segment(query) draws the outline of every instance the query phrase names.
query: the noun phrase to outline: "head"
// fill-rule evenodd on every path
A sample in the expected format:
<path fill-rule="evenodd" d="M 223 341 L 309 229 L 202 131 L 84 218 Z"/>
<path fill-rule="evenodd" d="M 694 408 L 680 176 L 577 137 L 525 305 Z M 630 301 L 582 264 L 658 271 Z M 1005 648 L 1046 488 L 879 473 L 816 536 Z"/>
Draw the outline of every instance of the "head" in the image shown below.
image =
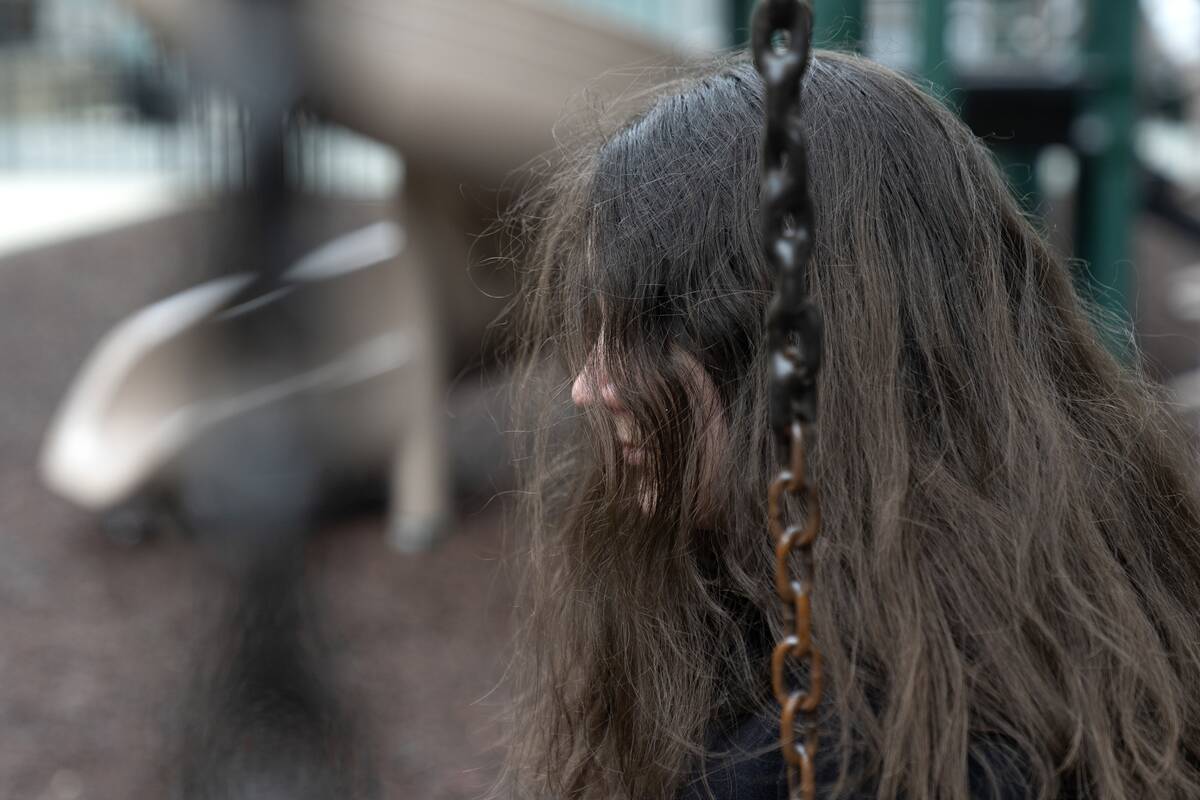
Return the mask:
<path fill-rule="evenodd" d="M 988 152 L 952 114 L 905 79 L 861 59 L 817 52 L 805 79 L 802 116 L 809 146 L 816 235 L 810 286 L 826 324 L 812 469 L 822 502 L 823 533 L 816 547 L 815 637 L 826 658 L 829 757 L 842 761 L 844 789 L 861 779 L 915 800 L 965 796 L 967 762 L 980 741 L 1001 742 L 1049 798 L 1073 772 L 1100 797 L 1186 796 L 1197 788 L 1194 765 L 1179 753 L 1196 754 L 1200 632 L 1188 593 L 1200 583 L 1197 504 L 1187 455 L 1171 437 L 1176 429 L 1146 385 L 1106 354 L 1072 289 L 1070 275 L 1022 215 Z M 718 720 L 771 710 L 765 658 L 781 630 L 765 523 L 765 494 L 779 460 L 767 428 L 764 317 L 772 286 L 759 241 L 758 192 L 762 86 L 749 62 L 737 58 L 662 89 L 639 115 L 570 153 L 553 181 L 524 211 L 537 220 L 521 314 L 528 396 L 546 399 L 551 412 L 532 428 L 527 519 L 530 540 L 519 676 L 523 691 L 512 765 L 550 796 L 669 798 L 704 753 L 705 735 Z"/>

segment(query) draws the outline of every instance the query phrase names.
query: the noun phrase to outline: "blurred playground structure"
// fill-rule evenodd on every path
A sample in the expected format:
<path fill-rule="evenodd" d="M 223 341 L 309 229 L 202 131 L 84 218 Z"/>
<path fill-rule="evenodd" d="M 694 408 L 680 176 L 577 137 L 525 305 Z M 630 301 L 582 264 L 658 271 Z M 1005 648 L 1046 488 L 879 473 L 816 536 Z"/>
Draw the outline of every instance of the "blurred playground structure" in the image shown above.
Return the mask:
<path fill-rule="evenodd" d="M 98 0 L 6 0 L 0 121 L 0 253 L 199 205 L 253 182 L 250 99 L 265 86 L 284 86 L 295 95 L 286 149 L 288 180 L 305 194 L 391 202 L 404 197 L 404 239 L 414 245 L 394 270 L 428 273 L 429 308 L 440 308 L 434 341 L 449 340 L 447 375 L 477 361 L 486 324 L 501 304 L 482 300 L 470 263 L 490 251 L 473 240 L 504 207 L 493 192 L 552 146 L 551 130 L 583 92 L 612 97 L 637 85 L 637 70 L 685 63 L 689 56 L 741 43 L 751 3 L 710 0 L 643 2 L 424 1 L 198 5 L 166 0 L 133 0 L 124 8 Z M 817 0 L 817 42 L 865 53 L 922 79 L 992 145 L 1030 211 L 1042 215 L 1058 246 L 1080 259 L 1079 287 L 1125 326 L 1134 317 L 1133 232 L 1140 212 L 1153 214 L 1184 239 L 1195 241 L 1200 163 L 1198 94 L 1200 14 L 1190 0 L 1095 0 L 923 0 Z M 136 371 L 147 354 L 126 353 L 126 375 L 107 379 L 114 397 L 93 398 L 88 425 L 108 425 L 96 409 L 111 407 L 125 382 L 155 382 Z M 70 469 L 49 470 L 60 490 L 71 496 Z M 132 482 L 100 504 L 92 491 L 92 506 L 117 506 L 133 488 Z M 172 408 L 160 408 L 149 420 L 157 425 Z M 1124 348 L 1122 333 L 1110 333 L 1113 348 Z M 279 50 L 284 26 L 293 40 Z M 122 347 L 137 349 L 127 329 Z"/>

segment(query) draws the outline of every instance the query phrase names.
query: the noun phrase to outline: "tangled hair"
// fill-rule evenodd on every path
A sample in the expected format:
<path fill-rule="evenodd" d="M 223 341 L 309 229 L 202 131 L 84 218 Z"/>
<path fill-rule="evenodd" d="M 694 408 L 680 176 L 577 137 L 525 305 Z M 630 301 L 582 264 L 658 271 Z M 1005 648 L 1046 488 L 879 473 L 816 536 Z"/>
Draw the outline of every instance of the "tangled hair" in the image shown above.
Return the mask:
<path fill-rule="evenodd" d="M 826 321 L 813 473 L 822 498 L 823 533 L 816 546 L 815 636 L 827 666 L 824 763 L 838 779 L 828 791 L 920 800 L 993 796 L 1008 768 L 1038 797 L 1177 798 L 1200 796 L 1200 624 L 1200 506 L 1184 436 L 1150 386 L 1102 348 L 1064 267 L 1023 216 L 986 149 L 951 113 L 891 71 L 857 58 L 817 52 L 802 90 L 817 232 L 810 287 Z M 765 528 L 765 491 L 779 461 L 766 426 L 764 315 L 772 284 L 760 248 L 757 208 L 762 86 L 749 62 L 737 57 L 668 87 L 635 119 L 568 153 L 555 179 L 521 209 L 536 231 L 523 259 L 529 270 L 519 312 L 526 397 L 545 402 L 530 434 L 524 528 L 530 535 L 514 676 L 519 690 L 508 773 L 524 797 L 670 799 L 704 763 L 718 722 L 774 713 L 765 658 L 782 625 L 772 585 L 772 550 Z M 650 461 L 637 470 L 620 459 L 612 420 L 593 409 L 570 414 L 567 387 L 602 333 L 611 379 L 650 445 Z M 703 452 L 705 425 L 681 351 L 698 360 L 718 390 L 725 441 L 717 454 Z M 705 458 L 718 459 L 719 480 L 703 482 Z"/>

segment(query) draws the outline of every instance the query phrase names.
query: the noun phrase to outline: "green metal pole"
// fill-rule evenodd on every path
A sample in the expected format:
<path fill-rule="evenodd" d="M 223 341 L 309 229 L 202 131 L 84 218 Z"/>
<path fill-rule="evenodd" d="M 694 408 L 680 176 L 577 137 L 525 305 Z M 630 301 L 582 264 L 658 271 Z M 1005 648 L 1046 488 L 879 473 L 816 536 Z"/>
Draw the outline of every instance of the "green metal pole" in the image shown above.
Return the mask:
<path fill-rule="evenodd" d="M 952 73 L 950 69 L 946 45 L 946 12 L 947 0 L 925 0 L 921 5 L 921 36 L 922 48 L 921 73 L 935 95 L 943 98 L 952 87 Z"/>
<path fill-rule="evenodd" d="M 849 51 L 860 51 L 863 43 L 865 21 L 864 12 L 864 0 L 813 0 L 814 20 L 814 42 L 817 46 Z"/>
<path fill-rule="evenodd" d="M 1093 0 L 1088 38 L 1089 65 L 1097 79 L 1097 89 L 1085 95 L 1082 115 L 1077 125 L 1077 142 L 1082 158 L 1077 237 L 1078 254 L 1086 263 L 1086 273 L 1081 276 L 1084 290 L 1101 309 L 1117 319 L 1125 330 L 1114 333 L 1102 327 L 1109 345 L 1119 355 L 1127 355 L 1125 336 L 1131 319 L 1132 266 L 1130 261 L 1134 217 L 1137 205 L 1133 140 L 1135 117 L 1134 76 L 1134 51 L 1138 19 L 1137 4 L 1123 0 Z"/>
<path fill-rule="evenodd" d="M 730 33 L 729 40 L 731 47 L 744 47 L 749 44 L 750 22 L 751 15 L 755 4 L 755 0 L 728 0 L 728 13 L 727 17 Z"/>

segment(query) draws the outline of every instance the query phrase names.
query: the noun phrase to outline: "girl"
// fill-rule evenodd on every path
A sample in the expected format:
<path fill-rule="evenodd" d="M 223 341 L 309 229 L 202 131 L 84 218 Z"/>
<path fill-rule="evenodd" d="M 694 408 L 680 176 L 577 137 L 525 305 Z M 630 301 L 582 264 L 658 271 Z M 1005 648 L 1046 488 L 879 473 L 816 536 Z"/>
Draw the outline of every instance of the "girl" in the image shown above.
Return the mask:
<path fill-rule="evenodd" d="M 949 112 L 902 77 L 858 58 L 817 52 L 805 78 L 803 106 L 817 228 L 810 289 L 826 320 L 817 437 L 809 468 L 822 499 L 823 531 L 816 548 L 815 640 L 825 659 L 824 743 L 817 755 L 822 796 L 922 799 L 1001 797 L 1190 798 L 1200 796 L 1200 618 L 1200 509 L 1184 438 L 1146 382 L 1120 366 L 1100 345 L 1063 265 L 1024 218 L 987 151 Z M 766 660 L 782 630 L 765 519 L 765 491 L 779 463 L 767 426 L 763 313 L 772 287 L 760 250 L 757 201 L 763 86 L 748 60 L 735 59 L 665 88 L 639 116 L 571 153 L 549 188 L 523 209 L 536 224 L 521 320 L 527 397 L 551 397 L 531 442 L 526 522 L 531 536 L 515 677 L 520 687 L 508 773 L 522 798 L 782 798 L 784 782 Z M 553 415 L 570 394 L 579 413 L 565 421 Z"/>

